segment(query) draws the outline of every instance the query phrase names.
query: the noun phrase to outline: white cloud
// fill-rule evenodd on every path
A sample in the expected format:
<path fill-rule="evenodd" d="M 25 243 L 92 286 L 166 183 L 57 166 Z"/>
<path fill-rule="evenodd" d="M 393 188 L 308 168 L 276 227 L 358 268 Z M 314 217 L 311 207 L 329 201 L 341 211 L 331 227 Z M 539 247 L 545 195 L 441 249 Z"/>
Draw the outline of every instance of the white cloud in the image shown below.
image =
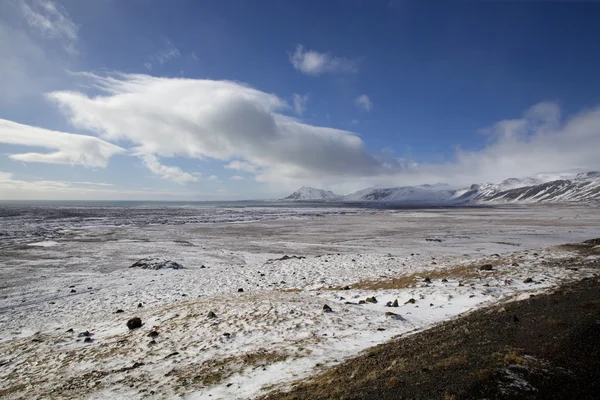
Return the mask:
<path fill-rule="evenodd" d="M 329 53 L 322 53 L 312 50 L 306 50 L 303 46 L 299 44 L 293 53 L 289 53 L 289 59 L 296 70 L 309 75 L 319 75 L 328 72 L 332 73 L 336 72 L 349 73 L 356 73 L 358 70 L 356 61 L 333 56 Z"/>
<path fill-rule="evenodd" d="M 167 166 L 162 164 L 158 161 L 157 157 L 151 154 L 141 154 L 140 157 L 148 169 L 154 173 L 166 179 L 168 179 L 180 184 L 194 183 L 198 182 L 198 178 L 191 174 L 183 171 L 179 167 Z"/>
<path fill-rule="evenodd" d="M 310 125 L 283 115 L 291 107 L 278 97 L 236 82 L 188 79 L 160 78 L 143 75 L 120 74 L 102 77 L 90 74 L 83 74 L 105 91 L 104 95 L 93 97 L 77 92 L 53 92 L 49 96 L 56 101 L 74 126 L 94 132 L 107 141 L 126 141 L 132 144 L 134 153 L 146 157 L 148 168 L 159 175 L 182 183 L 195 182 L 194 177 L 178 168 L 161 166 L 156 158 L 181 156 L 200 159 L 209 158 L 226 162 L 225 168 L 252 174 L 256 181 L 275 185 L 283 191 L 304 184 L 351 190 L 369 186 L 389 186 L 444 182 L 459 185 L 524 176 L 543 171 L 553 171 L 577 168 L 592 169 L 600 168 L 597 150 L 600 146 L 600 106 L 562 121 L 558 106 L 552 103 L 541 103 L 531 108 L 519 119 L 501 121 L 484 131 L 488 140 L 484 148 L 474 151 L 457 150 L 451 161 L 440 163 L 418 163 L 408 157 L 400 158 L 388 152 L 371 154 L 361 139 L 352 132 Z"/>
<path fill-rule="evenodd" d="M 362 109 L 368 112 L 373 108 L 373 104 L 369 97 L 365 94 L 358 96 L 355 100 L 355 105 L 360 109 Z"/>
<path fill-rule="evenodd" d="M 81 165 L 87 167 L 105 167 L 111 156 L 126 152 L 122 148 L 94 137 L 90 136 L 54 131 L 22 124 L 11 121 L 0 119 L 0 143 L 28 146 L 40 147 L 57 150 L 49 153 L 36 153 L 10 154 L 11 159 L 27 162 L 36 162 L 75 165 Z"/>
<path fill-rule="evenodd" d="M 95 132 L 108 141 L 127 140 L 133 143 L 135 153 L 167 157 L 178 156 L 201 158 L 207 157 L 224 161 L 236 160 L 248 163 L 264 173 L 290 177 L 349 176 L 379 174 L 386 167 L 368 153 L 362 140 L 351 132 L 305 124 L 276 112 L 288 109 L 289 105 L 277 97 L 238 83 L 223 81 L 167 78 L 123 74 L 107 77 L 85 74 L 107 92 L 104 96 L 90 97 L 80 92 L 54 92 L 49 95 L 69 117 L 74 126 Z"/>
<path fill-rule="evenodd" d="M 236 180 L 243 180 L 246 179 L 242 176 L 238 175 L 234 175 L 229 179 Z"/>
<path fill-rule="evenodd" d="M 226 168 L 253 173 L 254 173 L 258 170 L 257 166 L 256 166 L 244 161 L 234 160 L 229 163 L 224 167 Z"/>
<path fill-rule="evenodd" d="M 65 50 L 70 54 L 76 54 L 75 45 L 78 39 L 78 27 L 71 19 L 65 8 L 58 4 L 50 0 L 30 0 L 32 1 L 21 0 L 20 4 L 22 13 L 28 25 L 41 33 L 45 37 L 61 41 Z"/>
<path fill-rule="evenodd" d="M 309 97 L 308 94 L 302 95 L 294 93 L 293 97 L 293 101 L 294 109 L 297 115 L 302 116 L 305 112 Z"/>

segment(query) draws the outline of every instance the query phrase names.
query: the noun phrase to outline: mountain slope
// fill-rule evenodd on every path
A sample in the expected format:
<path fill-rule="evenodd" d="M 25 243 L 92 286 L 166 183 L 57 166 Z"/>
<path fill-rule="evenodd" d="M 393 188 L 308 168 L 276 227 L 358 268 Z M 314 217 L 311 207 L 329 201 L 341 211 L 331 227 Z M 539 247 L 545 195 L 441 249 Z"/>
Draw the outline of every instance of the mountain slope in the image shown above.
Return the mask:
<path fill-rule="evenodd" d="M 548 182 L 536 185 L 502 191 L 483 197 L 479 198 L 479 202 L 492 203 L 547 203 L 570 202 L 600 200 L 600 172 L 579 173 L 574 179 L 567 180 L 565 179 Z"/>
<path fill-rule="evenodd" d="M 282 200 L 292 201 L 328 201 L 351 202 L 391 202 L 411 204 L 449 205 L 454 204 L 474 204 L 491 203 L 495 204 L 516 203 L 550 203 L 592 201 L 600 201 L 600 172 L 588 172 L 576 174 L 569 173 L 559 174 L 537 174 L 531 177 L 521 178 L 510 178 L 498 183 L 490 183 L 474 184 L 467 188 L 454 190 L 443 184 L 384 188 L 368 188 L 343 196 L 336 195 L 332 192 L 308 187 L 303 187 Z"/>
<path fill-rule="evenodd" d="M 281 200 L 306 201 L 311 201 L 336 200 L 341 197 L 330 191 L 326 191 L 321 189 L 317 189 L 303 186 L 299 189 Z"/>
<path fill-rule="evenodd" d="M 371 188 L 365 189 L 348 195 L 343 197 L 343 201 L 371 201 L 394 202 L 419 203 L 441 203 L 451 201 L 455 194 L 454 190 L 445 189 L 438 186 L 422 185 L 424 186 L 414 186 L 387 188 L 379 188 L 381 189 Z"/>

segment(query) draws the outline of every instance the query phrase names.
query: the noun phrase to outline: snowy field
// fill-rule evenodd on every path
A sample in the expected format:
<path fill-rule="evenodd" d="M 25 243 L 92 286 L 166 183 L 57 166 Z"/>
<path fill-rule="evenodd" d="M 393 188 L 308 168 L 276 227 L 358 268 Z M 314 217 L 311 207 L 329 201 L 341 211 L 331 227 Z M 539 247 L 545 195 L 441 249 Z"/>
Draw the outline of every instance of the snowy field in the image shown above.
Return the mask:
<path fill-rule="evenodd" d="M 397 336 L 412 333 L 485 305 L 526 297 L 598 272 L 582 263 L 599 262 L 591 255 L 587 260 L 559 245 L 600 237 L 600 208 L 591 206 L 541 206 L 535 207 L 384 210 L 327 207 L 171 208 L 2 208 L 0 216 L 0 398 L 132 398 L 249 399 L 279 389 Z M 129 268 L 133 263 L 149 256 L 175 261 L 186 269 L 153 269 Z M 145 324 L 139 329 L 129 330 L 125 323 L 136 316 Z"/>

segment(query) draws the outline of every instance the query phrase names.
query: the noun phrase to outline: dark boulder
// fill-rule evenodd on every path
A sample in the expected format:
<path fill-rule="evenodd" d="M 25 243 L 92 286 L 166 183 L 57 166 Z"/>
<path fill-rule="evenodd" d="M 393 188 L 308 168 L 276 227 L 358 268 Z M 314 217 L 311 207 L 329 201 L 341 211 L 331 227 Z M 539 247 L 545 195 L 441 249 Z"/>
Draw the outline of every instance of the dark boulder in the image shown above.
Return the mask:
<path fill-rule="evenodd" d="M 127 321 L 127 327 L 131 330 L 139 328 L 143 325 L 141 320 L 139 317 L 135 317 Z"/>

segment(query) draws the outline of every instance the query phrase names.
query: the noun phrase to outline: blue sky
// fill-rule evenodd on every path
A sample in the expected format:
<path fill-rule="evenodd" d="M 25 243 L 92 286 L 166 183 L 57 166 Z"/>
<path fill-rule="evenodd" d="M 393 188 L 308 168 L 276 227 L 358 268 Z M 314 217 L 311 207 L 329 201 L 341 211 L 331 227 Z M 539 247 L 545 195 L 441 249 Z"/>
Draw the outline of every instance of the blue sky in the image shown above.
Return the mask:
<path fill-rule="evenodd" d="M 600 81 L 597 77 L 600 66 L 600 2 L 547 1 L 256 1 L 7 0 L 0 7 L 0 199 L 166 199 L 201 200 L 279 197 L 304 184 L 333 190 L 341 194 L 371 186 L 396 186 L 443 182 L 456 186 L 545 172 L 600 168 Z"/>

